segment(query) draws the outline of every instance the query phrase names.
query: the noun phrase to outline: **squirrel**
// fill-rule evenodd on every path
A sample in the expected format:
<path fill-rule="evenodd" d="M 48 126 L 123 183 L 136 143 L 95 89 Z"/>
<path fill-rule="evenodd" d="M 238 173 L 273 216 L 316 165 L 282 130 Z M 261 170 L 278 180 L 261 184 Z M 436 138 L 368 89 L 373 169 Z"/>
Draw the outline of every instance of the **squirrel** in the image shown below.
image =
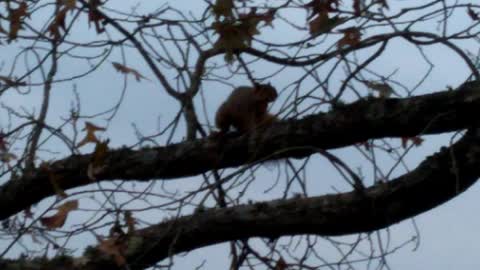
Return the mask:
<path fill-rule="evenodd" d="M 219 134 L 226 134 L 232 125 L 238 132 L 245 133 L 259 127 L 271 124 L 278 119 L 267 111 L 268 103 L 273 102 L 278 96 L 276 89 L 270 84 L 259 84 L 255 83 L 254 87 L 244 86 L 237 87 L 233 91 L 216 112 L 215 121 L 216 125 L 220 130 Z"/>

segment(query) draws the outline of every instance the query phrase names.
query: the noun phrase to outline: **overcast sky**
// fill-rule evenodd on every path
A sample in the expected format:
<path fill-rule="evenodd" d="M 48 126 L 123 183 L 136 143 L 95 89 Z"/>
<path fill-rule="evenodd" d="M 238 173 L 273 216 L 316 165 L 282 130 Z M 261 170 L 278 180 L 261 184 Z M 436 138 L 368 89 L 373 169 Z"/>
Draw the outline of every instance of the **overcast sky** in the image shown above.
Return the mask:
<path fill-rule="evenodd" d="M 389 265 L 394 269 L 428 269 L 447 270 L 455 268 L 464 269 L 473 269 L 480 266 L 477 253 L 480 248 L 480 237 L 477 232 L 480 225 L 480 218 L 478 214 L 478 197 L 480 197 L 480 188 L 477 183 L 469 190 L 451 201 L 413 219 L 420 230 L 420 246 L 414 251 L 415 246 L 411 244 L 388 257 Z M 145 134 L 153 134 L 173 117 L 178 109 L 178 105 L 168 96 L 164 94 L 162 88 L 148 69 L 143 60 L 133 54 L 128 56 L 128 64 L 150 79 L 140 82 L 129 79 L 123 103 L 118 113 L 102 137 L 111 139 L 111 148 L 134 144 L 135 134 L 132 124 Z M 80 93 L 83 113 L 92 115 L 113 106 L 122 95 L 123 77 L 109 65 L 104 65 L 93 74 L 73 83 L 69 82 L 57 84 L 53 90 L 51 106 L 48 116 L 50 123 L 61 124 L 61 117 L 68 116 L 74 88 Z M 427 64 L 421 60 L 420 53 L 407 43 L 401 40 L 390 43 L 384 56 L 373 63 L 372 67 L 397 73 L 396 79 L 412 87 L 424 75 Z M 467 78 L 469 72 L 459 58 L 441 46 L 434 46 L 425 51 L 436 66 L 430 76 L 420 88 L 418 94 L 444 89 L 448 86 L 457 86 Z M 310 195 L 333 193 L 337 190 L 350 190 L 323 158 L 316 157 L 315 163 L 320 166 L 310 166 L 307 171 L 307 178 L 316 180 L 309 181 Z M 214 258 L 206 262 L 205 269 L 226 269 L 228 258 L 226 245 L 217 245 L 193 252 L 184 258 L 180 256 L 175 258 L 175 269 L 190 269 L 201 264 L 204 258 Z M 421 147 L 414 149 L 407 157 L 407 162 L 412 169 L 427 155 L 434 153 L 443 145 L 448 145 L 451 135 L 425 136 L 425 142 Z M 135 3 L 139 2 L 138 11 L 155 9 L 168 2 L 180 10 L 191 10 L 198 13 L 200 1 L 151 1 L 110 1 L 117 9 L 123 6 L 127 12 Z M 20 96 L 14 92 L 0 98 L 1 102 L 16 107 L 38 108 L 42 91 L 33 91 L 29 94 Z M 222 88 L 216 85 L 206 91 L 207 116 L 212 122 L 215 109 L 231 90 L 227 87 Z M 397 244 L 405 241 L 415 235 L 413 220 L 408 220 L 389 228 L 392 238 Z M 366 165 L 354 149 L 341 149 L 333 152 L 356 166 Z M 193 178 L 172 180 L 167 185 L 173 189 L 195 189 L 200 181 Z M 257 201 L 278 198 L 282 193 L 271 193 L 266 196 L 261 192 L 275 181 L 267 179 L 254 188 L 258 191 Z M 278 87 L 283 87 L 300 75 L 302 70 L 295 70 L 282 75 L 274 84 Z M 78 73 L 86 66 L 66 62 L 62 66 L 58 76 Z M 47 147 L 60 152 L 53 154 L 43 153 L 47 159 L 69 154 L 64 147 L 52 140 Z M 280 26 L 266 30 L 273 39 L 288 39 L 289 33 L 285 33 Z M 19 44 L 14 43 L 5 48 L 4 55 L 7 66 Z M 281 164 L 266 164 L 259 177 L 269 177 Z M 96 38 L 92 29 L 79 29 L 77 38 L 82 39 Z M 465 42 L 461 47 L 475 52 L 477 48 L 476 44 Z M 121 61 L 121 53 L 117 50 L 109 57 L 110 61 Z M 35 208 L 38 212 L 52 200 L 48 199 Z M 367 166 L 363 172 L 366 177 L 373 177 Z M 239 85 L 247 83 L 236 77 L 234 84 Z M 461 25 L 466 22 L 460 17 L 453 23 Z M 410 3 L 418 4 L 418 1 L 400 1 L 404 6 Z M 274 104 L 272 111 L 278 110 L 281 105 L 280 102 Z M 86 237 L 85 241 L 93 244 L 95 241 L 93 237 Z M 99 125 L 108 123 L 98 118 L 94 122 Z M 158 222 L 162 219 L 149 215 L 152 222 Z M 9 243 L 1 240 L 0 247 L 4 248 Z M 91 151 L 92 147 L 84 147 L 84 153 Z M 17 250 L 13 250 L 8 254 L 15 257 Z M 5 116 L 0 116 L 2 123 L 6 122 Z M 78 220 L 74 218 L 68 221 L 73 224 Z M 393 10 L 395 6 L 394 1 L 390 1 Z M 302 14 L 292 14 L 292 18 Z M 208 82 L 204 88 L 208 88 Z"/>

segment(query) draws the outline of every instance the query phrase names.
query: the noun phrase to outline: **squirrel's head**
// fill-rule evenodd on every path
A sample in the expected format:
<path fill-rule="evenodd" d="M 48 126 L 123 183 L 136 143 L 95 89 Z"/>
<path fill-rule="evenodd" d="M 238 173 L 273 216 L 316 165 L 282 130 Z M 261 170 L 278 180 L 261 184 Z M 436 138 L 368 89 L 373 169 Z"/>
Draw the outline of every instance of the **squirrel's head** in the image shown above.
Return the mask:
<path fill-rule="evenodd" d="M 268 84 L 260 84 L 256 83 L 254 86 L 254 92 L 258 100 L 266 101 L 269 102 L 273 102 L 278 96 L 278 94 L 275 88 L 270 83 Z"/>

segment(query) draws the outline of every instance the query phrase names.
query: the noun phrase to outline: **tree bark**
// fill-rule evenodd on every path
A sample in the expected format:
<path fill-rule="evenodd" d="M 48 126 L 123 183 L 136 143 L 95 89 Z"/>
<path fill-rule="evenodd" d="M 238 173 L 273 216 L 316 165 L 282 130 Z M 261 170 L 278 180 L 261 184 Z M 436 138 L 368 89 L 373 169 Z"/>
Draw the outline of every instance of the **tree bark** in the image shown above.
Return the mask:
<path fill-rule="evenodd" d="M 354 191 L 345 193 L 306 198 L 296 198 L 249 204 L 220 209 L 199 210 L 192 215 L 181 217 L 139 230 L 125 238 L 125 242 L 129 249 L 124 255 L 131 269 L 144 269 L 172 255 L 231 240 L 246 239 L 253 237 L 265 237 L 274 239 L 281 236 L 308 234 L 331 236 L 368 232 L 381 229 L 429 210 L 457 196 L 477 181 L 480 172 L 480 129 L 471 129 L 463 138 L 449 147 L 444 147 L 437 153 L 429 157 L 414 170 L 386 183 L 379 183 L 360 192 Z M 68 259 L 73 269 L 119 269 L 114 260 L 93 248 L 88 251 L 83 258 Z M 36 266 L 21 269 L 39 269 L 34 260 L 27 262 Z M 45 265 L 45 260 L 39 260 Z"/>
<path fill-rule="evenodd" d="M 214 169 L 221 169 L 270 160 L 285 158 L 303 158 L 316 153 L 318 149 L 330 149 L 343 147 L 367 140 L 389 137 L 405 137 L 456 131 L 475 126 L 479 118 L 473 116 L 480 115 L 480 82 L 470 82 L 453 91 L 447 90 L 431 94 L 406 98 L 395 98 L 387 99 L 373 98 L 361 100 L 354 103 L 336 108 L 329 112 L 308 116 L 302 119 L 289 119 L 276 124 L 264 130 L 255 132 L 249 136 L 232 133 L 220 139 L 203 139 L 160 147 L 133 150 L 121 148 L 109 151 L 103 161 L 103 169 L 95 176 L 97 181 L 109 181 L 117 179 L 140 181 L 148 181 L 154 179 L 169 179 L 196 175 Z M 15 214 L 47 197 L 56 194 L 50 179 L 54 174 L 56 185 L 65 190 L 94 183 L 87 174 L 89 165 L 92 161 L 92 154 L 73 156 L 51 163 L 47 169 L 43 168 L 15 179 L 11 179 L 0 187 L 0 220 Z"/>

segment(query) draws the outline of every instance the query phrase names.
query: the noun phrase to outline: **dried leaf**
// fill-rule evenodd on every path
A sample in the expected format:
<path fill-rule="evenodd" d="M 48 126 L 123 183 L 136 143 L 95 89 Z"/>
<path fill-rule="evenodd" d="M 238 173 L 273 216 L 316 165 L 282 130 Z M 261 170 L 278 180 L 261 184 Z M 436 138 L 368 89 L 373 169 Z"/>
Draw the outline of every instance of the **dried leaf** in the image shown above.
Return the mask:
<path fill-rule="evenodd" d="M 267 25 L 273 26 L 271 25 L 277 10 L 271 9 L 264 13 L 257 13 L 257 8 L 251 8 L 249 12 L 239 14 L 238 20 L 230 20 L 216 21 L 212 23 L 212 27 L 219 36 L 214 45 L 215 48 L 225 50 L 225 60 L 230 64 L 234 59 L 234 55 L 237 50 L 250 47 L 254 35 L 260 34 L 259 27 L 260 23 L 263 22 Z"/>
<path fill-rule="evenodd" d="M 360 16 L 362 11 L 361 4 L 361 0 L 353 0 L 353 5 L 354 15 L 356 16 Z"/>
<path fill-rule="evenodd" d="M 80 147 L 88 143 L 97 143 L 99 141 L 95 135 L 94 133 L 87 132 L 86 136 L 79 142 L 77 146 Z"/>
<path fill-rule="evenodd" d="M 226 61 L 230 63 L 233 61 L 234 52 L 238 49 L 248 48 L 250 45 L 254 35 L 259 33 L 257 27 L 259 20 L 251 19 L 242 19 L 242 20 L 235 22 L 228 21 L 224 22 L 214 22 L 211 27 L 215 30 L 219 37 L 215 44 L 214 43 L 215 48 L 222 49 L 226 49 L 225 57 Z"/>
<path fill-rule="evenodd" d="M 314 35 L 325 32 L 322 30 L 325 29 L 325 25 L 327 25 L 329 19 L 328 14 L 329 13 L 324 12 L 322 13 L 321 13 L 317 16 L 311 21 L 309 23 L 309 28 L 310 34 Z"/>
<path fill-rule="evenodd" d="M 130 74 L 134 75 L 136 80 L 139 81 L 141 80 L 139 79 L 147 79 L 136 70 L 125 66 L 117 62 L 112 62 L 112 64 L 116 70 L 124 74 Z"/>
<path fill-rule="evenodd" d="M 276 11 L 275 9 L 270 9 L 265 13 L 264 13 L 262 18 L 266 25 L 273 27 L 273 25 L 272 23 L 275 17 Z"/>
<path fill-rule="evenodd" d="M 91 132 L 98 131 L 105 131 L 106 129 L 106 128 L 94 125 L 93 123 L 87 121 L 86 120 L 84 129 L 81 130 L 93 131 Z"/>
<path fill-rule="evenodd" d="M 87 175 L 89 179 L 94 180 L 96 179 L 96 175 L 103 171 L 104 167 L 105 160 L 108 153 L 109 148 L 108 147 L 109 140 L 107 140 L 103 142 L 97 142 L 96 146 L 94 151 L 92 160 L 87 169 Z"/>
<path fill-rule="evenodd" d="M 82 130 L 86 130 L 87 132 L 86 136 L 79 142 L 77 146 L 80 147 L 88 143 L 96 143 L 100 142 L 96 136 L 95 137 L 95 132 L 98 131 L 103 131 L 107 130 L 103 127 L 96 126 L 93 124 L 89 122 L 85 122 L 85 128 Z"/>
<path fill-rule="evenodd" d="M 76 0 L 63 0 L 63 4 L 67 7 L 67 9 L 71 10 L 75 9 L 76 5 Z"/>
<path fill-rule="evenodd" d="M 310 19 L 315 16 L 323 13 L 334 12 L 337 10 L 340 4 L 340 0 L 314 0 L 305 5 L 305 7 L 310 11 L 311 15 L 307 18 Z"/>
<path fill-rule="evenodd" d="M 476 13 L 472 8 L 470 4 L 468 7 L 468 8 L 467 12 L 469 16 L 472 20 L 476 21 L 480 20 L 480 18 L 478 14 L 479 13 Z"/>
<path fill-rule="evenodd" d="M 405 149 L 409 140 L 412 141 L 413 145 L 417 146 L 417 147 L 421 145 L 423 142 L 425 140 L 418 136 L 413 136 L 415 137 L 402 137 L 401 139 L 402 147 Z"/>
<path fill-rule="evenodd" d="M 104 23 L 105 19 L 98 11 L 98 9 L 101 5 L 103 3 L 99 0 L 89 0 L 88 5 L 89 6 L 88 13 L 88 23 L 90 28 L 91 22 L 95 23 L 95 27 L 98 34 L 103 33 L 105 30 L 103 26 L 103 21 Z"/>
<path fill-rule="evenodd" d="M 48 217 L 44 217 L 40 219 L 41 224 L 46 227 L 50 229 L 53 229 L 58 228 L 63 226 L 69 213 L 74 210 L 78 209 L 78 200 L 74 200 L 66 202 L 58 207 L 57 208 L 57 212 L 55 215 Z"/>
<path fill-rule="evenodd" d="M 2 133 L 0 133 L 0 151 L 7 151 L 7 141 L 5 139 L 5 135 Z"/>
<path fill-rule="evenodd" d="M 18 81 L 15 79 L 10 78 L 5 76 L 1 76 L 0 74 L 0 81 L 1 81 L 8 86 L 13 87 L 24 86 L 27 84 L 24 82 Z"/>
<path fill-rule="evenodd" d="M 214 5 L 213 4 L 212 10 L 214 14 L 217 19 L 222 16 L 228 18 L 233 17 L 233 12 L 234 4 L 233 0 L 217 0 Z"/>
<path fill-rule="evenodd" d="M 9 40 L 8 39 L 9 42 L 17 38 L 18 32 L 21 28 L 23 18 L 29 15 L 27 11 L 28 7 L 25 1 L 22 1 L 17 9 L 10 9 L 9 17 L 8 19 L 10 23 Z"/>
<path fill-rule="evenodd" d="M 68 9 L 69 8 L 63 8 L 56 14 L 55 18 L 50 25 L 49 24 L 48 30 L 51 36 L 53 36 L 55 40 L 56 40 L 60 39 L 61 35 L 60 33 L 60 29 L 66 30 L 66 25 L 65 20 Z"/>
<path fill-rule="evenodd" d="M 285 261 L 282 257 L 280 257 L 277 262 L 275 266 L 274 270 L 285 270 L 289 267 L 288 266 Z"/>
<path fill-rule="evenodd" d="M 327 12 L 323 12 L 318 14 L 314 19 L 309 22 L 309 31 L 311 35 L 317 35 L 325 33 L 331 32 L 333 28 L 340 24 L 344 21 L 344 19 L 337 16 L 330 18 Z"/>
<path fill-rule="evenodd" d="M 96 167 L 98 167 L 104 165 L 104 162 L 109 150 L 108 146 L 109 140 L 105 140 L 105 141 L 97 143 L 93 154 L 92 164 Z"/>
<path fill-rule="evenodd" d="M 346 46 L 355 46 L 360 43 L 361 38 L 361 34 L 360 29 L 359 29 L 355 27 L 351 27 L 346 29 L 344 29 L 340 31 L 344 33 L 344 36 L 339 40 L 337 44 L 338 48 L 342 48 Z"/>
<path fill-rule="evenodd" d="M 246 30 L 250 29 L 250 31 L 246 31 L 252 35 L 257 34 L 259 33 L 258 28 L 258 26 L 260 22 L 264 22 L 265 27 L 267 25 L 273 27 L 272 23 L 275 17 L 276 10 L 274 9 L 269 9 L 267 12 L 263 13 L 257 13 L 257 9 L 255 8 L 251 8 L 249 13 L 243 13 L 239 14 L 239 19 L 240 25 L 242 24 L 248 29 Z"/>
<path fill-rule="evenodd" d="M 424 139 L 420 138 L 422 137 L 416 136 L 414 137 L 412 137 L 411 140 L 415 146 L 419 146 L 423 143 Z"/>

